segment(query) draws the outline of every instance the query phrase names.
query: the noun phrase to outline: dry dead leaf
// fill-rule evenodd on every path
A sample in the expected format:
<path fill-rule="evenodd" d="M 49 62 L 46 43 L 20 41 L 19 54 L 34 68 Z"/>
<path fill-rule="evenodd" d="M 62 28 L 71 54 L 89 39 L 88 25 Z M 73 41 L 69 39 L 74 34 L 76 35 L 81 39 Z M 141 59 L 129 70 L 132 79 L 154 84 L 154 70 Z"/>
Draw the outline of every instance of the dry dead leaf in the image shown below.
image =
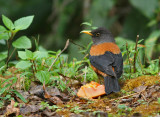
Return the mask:
<path fill-rule="evenodd" d="M 27 106 L 20 108 L 20 113 L 25 115 L 26 114 L 33 112 L 36 112 L 40 110 L 40 106 L 38 105 L 27 105 Z"/>
<path fill-rule="evenodd" d="M 15 116 L 18 116 L 20 112 L 19 108 L 14 107 L 15 102 L 13 101 L 15 100 L 11 100 L 11 104 L 7 106 L 5 115 L 7 115 L 7 116 L 14 113 L 17 115 Z"/>
<path fill-rule="evenodd" d="M 148 87 L 146 86 L 140 86 L 135 88 L 134 87 L 133 91 L 139 93 L 143 91 Z"/>

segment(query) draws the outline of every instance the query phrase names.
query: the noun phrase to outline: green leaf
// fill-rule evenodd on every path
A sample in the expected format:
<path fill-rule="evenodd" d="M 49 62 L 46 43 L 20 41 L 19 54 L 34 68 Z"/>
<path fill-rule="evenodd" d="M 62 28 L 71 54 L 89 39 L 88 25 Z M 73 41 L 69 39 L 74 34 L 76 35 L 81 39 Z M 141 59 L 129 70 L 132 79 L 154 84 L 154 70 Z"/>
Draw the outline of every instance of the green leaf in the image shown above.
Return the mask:
<path fill-rule="evenodd" d="M 7 17 L 3 15 L 2 16 L 2 20 L 4 24 L 8 29 L 13 30 L 14 29 L 14 25 L 12 21 Z"/>
<path fill-rule="evenodd" d="M 80 25 L 83 25 L 92 26 L 92 24 L 88 22 L 84 22 Z"/>
<path fill-rule="evenodd" d="M 18 51 L 18 55 L 20 58 L 25 60 L 26 58 L 27 60 L 26 53 L 25 51 L 24 51 Z"/>
<path fill-rule="evenodd" d="M 0 61 L 1 61 L 7 58 L 7 53 L 6 52 L 4 53 L 0 53 Z"/>
<path fill-rule="evenodd" d="M 145 39 L 142 39 L 138 41 L 138 45 L 140 43 Z"/>
<path fill-rule="evenodd" d="M 99 28 L 97 27 L 92 27 L 93 30 Z"/>
<path fill-rule="evenodd" d="M 27 49 L 31 48 L 31 42 L 29 38 L 25 36 L 23 36 L 17 39 L 17 40 L 12 43 L 13 47 L 21 49 Z"/>
<path fill-rule="evenodd" d="M 9 33 L 8 33 L 6 28 L 0 25 L 0 40 L 3 39 L 8 40 L 10 36 L 9 37 Z"/>
<path fill-rule="evenodd" d="M 154 14 L 155 10 L 158 6 L 158 0 L 130 0 L 130 3 L 142 13 L 149 18 L 151 18 Z"/>
<path fill-rule="evenodd" d="M 154 47 L 157 41 L 160 36 L 160 31 L 158 30 L 153 32 L 152 32 L 149 37 L 149 39 L 148 37 L 145 41 L 145 47 L 146 45 L 145 50 L 145 54 L 147 59 L 150 60 L 151 60 L 151 59 L 153 52 Z"/>
<path fill-rule="evenodd" d="M 0 90 L 0 95 L 2 95 L 6 90 L 7 92 L 7 88 L 13 84 L 8 84 L 6 85 L 2 88 Z"/>
<path fill-rule="evenodd" d="M 0 40 L 3 39 L 8 40 L 10 37 L 8 33 L 6 32 L 4 33 L 0 33 Z"/>
<path fill-rule="evenodd" d="M 4 27 L 0 25 L 0 34 L 6 31 L 8 30 Z"/>
<path fill-rule="evenodd" d="M 48 56 L 48 52 L 47 52 L 38 51 L 34 52 L 34 58 L 39 59 L 43 58 L 47 58 Z"/>
<path fill-rule="evenodd" d="M 24 50 L 26 51 L 26 55 L 27 59 L 32 60 L 33 58 L 33 52 L 29 50 Z"/>
<path fill-rule="evenodd" d="M 26 16 L 28 17 L 24 17 L 19 19 L 14 22 L 15 28 L 15 30 L 24 30 L 28 28 L 31 24 L 33 20 L 34 16 Z"/>
<path fill-rule="evenodd" d="M 8 79 L 6 79 L 2 84 L 1 82 L 0 87 L 5 83 L 9 82 L 11 80 L 18 79 L 16 77 L 12 77 Z"/>
<path fill-rule="evenodd" d="M 6 43 L 6 41 L 4 40 L 0 40 L 0 44 L 5 45 Z"/>
<path fill-rule="evenodd" d="M 30 68 L 32 64 L 28 61 L 21 61 L 16 64 L 16 68 L 25 69 L 29 68 L 29 66 Z"/>
<path fill-rule="evenodd" d="M 118 107 L 120 109 L 125 110 L 123 109 L 127 108 L 127 106 L 123 104 L 119 104 Z"/>
<path fill-rule="evenodd" d="M 24 102 L 27 103 L 27 100 L 17 91 L 16 90 L 12 90 L 16 95 L 18 97 Z"/>
<path fill-rule="evenodd" d="M 36 76 L 42 84 L 45 80 L 45 83 L 46 85 L 49 81 L 50 77 L 50 73 L 47 71 L 38 71 L 36 74 Z"/>

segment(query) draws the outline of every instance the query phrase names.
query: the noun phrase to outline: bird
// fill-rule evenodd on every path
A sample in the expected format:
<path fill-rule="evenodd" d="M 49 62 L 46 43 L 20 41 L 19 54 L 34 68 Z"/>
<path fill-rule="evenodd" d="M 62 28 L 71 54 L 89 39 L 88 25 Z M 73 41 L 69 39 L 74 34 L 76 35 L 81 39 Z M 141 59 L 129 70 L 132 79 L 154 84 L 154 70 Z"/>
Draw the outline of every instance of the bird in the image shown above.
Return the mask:
<path fill-rule="evenodd" d="M 100 27 L 91 31 L 83 31 L 81 32 L 90 35 L 92 38 L 93 43 L 90 49 L 89 58 L 91 65 L 92 69 L 99 75 L 103 76 L 104 78 L 104 82 L 106 95 L 108 95 L 114 92 L 115 93 L 120 91 L 120 86 L 118 80 L 121 76 L 123 72 L 123 59 L 122 54 L 117 44 L 116 46 L 115 40 L 111 32 L 105 28 L 104 27 Z"/>

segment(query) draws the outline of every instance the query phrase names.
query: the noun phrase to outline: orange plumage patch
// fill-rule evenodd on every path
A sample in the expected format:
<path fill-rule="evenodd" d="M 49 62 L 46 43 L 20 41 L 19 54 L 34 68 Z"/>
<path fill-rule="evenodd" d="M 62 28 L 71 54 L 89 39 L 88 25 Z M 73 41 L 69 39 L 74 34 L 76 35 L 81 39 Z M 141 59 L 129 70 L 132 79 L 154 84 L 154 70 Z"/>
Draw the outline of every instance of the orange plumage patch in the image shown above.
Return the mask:
<path fill-rule="evenodd" d="M 92 69 L 98 74 L 103 76 L 104 77 L 108 76 L 108 75 L 102 72 L 93 66 L 91 64 Z M 112 68 L 114 72 L 114 68 L 112 66 Z"/>
<path fill-rule="evenodd" d="M 95 68 L 95 67 L 91 65 L 92 69 L 97 73 L 103 76 L 104 77 L 106 77 L 108 75 L 104 73 Z"/>
<path fill-rule="evenodd" d="M 90 50 L 90 55 L 93 56 L 97 56 L 105 54 L 106 51 L 112 52 L 114 54 L 119 54 L 120 52 L 120 50 L 118 46 L 114 43 L 110 43 L 112 42 L 108 43 L 105 43 L 97 45 L 93 45 Z"/>

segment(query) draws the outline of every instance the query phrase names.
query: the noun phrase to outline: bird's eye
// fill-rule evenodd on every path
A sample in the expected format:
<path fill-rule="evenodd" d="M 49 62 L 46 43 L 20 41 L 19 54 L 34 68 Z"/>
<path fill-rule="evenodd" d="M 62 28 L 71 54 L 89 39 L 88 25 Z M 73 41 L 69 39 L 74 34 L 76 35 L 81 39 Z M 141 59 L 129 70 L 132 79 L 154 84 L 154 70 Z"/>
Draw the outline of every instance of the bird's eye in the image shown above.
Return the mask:
<path fill-rule="evenodd" d="M 100 33 L 96 33 L 97 38 L 99 35 L 100 37 Z"/>

